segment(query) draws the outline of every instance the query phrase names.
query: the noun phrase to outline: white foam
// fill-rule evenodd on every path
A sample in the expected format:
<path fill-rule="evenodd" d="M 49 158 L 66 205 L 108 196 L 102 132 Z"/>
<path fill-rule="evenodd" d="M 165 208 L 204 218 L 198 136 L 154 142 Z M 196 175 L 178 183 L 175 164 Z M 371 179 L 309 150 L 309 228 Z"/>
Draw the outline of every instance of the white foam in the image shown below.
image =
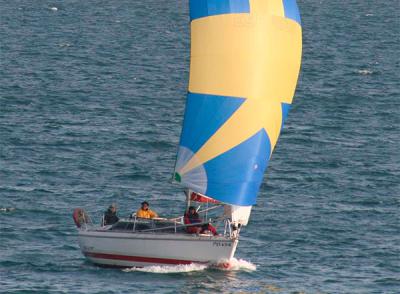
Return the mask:
<path fill-rule="evenodd" d="M 368 69 L 361 69 L 357 71 L 359 74 L 364 75 L 369 75 L 373 74 L 373 71 Z"/>
<path fill-rule="evenodd" d="M 0 210 L 0 212 L 11 212 L 15 210 L 15 208 L 11 207 L 1 207 Z"/>
<path fill-rule="evenodd" d="M 58 11 L 58 8 L 56 7 L 51 7 L 50 9 L 53 11 Z"/>
<path fill-rule="evenodd" d="M 239 259 L 233 258 L 231 260 L 227 261 L 223 261 L 214 266 L 215 268 L 228 271 L 242 271 L 240 270 L 249 271 L 255 271 L 257 267 L 256 265 L 250 262 L 243 259 Z"/>
<path fill-rule="evenodd" d="M 175 273 L 181 273 L 206 270 L 205 269 L 209 266 L 206 264 L 201 264 L 191 263 L 193 264 L 183 265 L 177 265 L 153 266 L 149 266 L 141 268 L 135 268 L 137 267 L 126 269 L 123 270 L 126 272 L 132 272 L 137 271 L 141 272 L 158 273 L 164 274 Z"/>
<path fill-rule="evenodd" d="M 70 43 L 64 42 L 66 43 L 61 43 L 57 46 L 62 47 L 69 47 L 72 45 Z"/>
<path fill-rule="evenodd" d="M 182 273 L 198 271 L 202 271 L 208 269 L 214 269 L 226 271 L 256 271 L 256 265 L 248 261 L 241 259 L 232 258 L 231 260 L 222 261 L 215 264 L 204 264 L 194 263 L 186 265 L 160 265 L 148 266 L 140 268 L 135 267 L 122 270 L 128 272 L 139 272 L 158 273 L 163 274 L 178 273 Z"/>

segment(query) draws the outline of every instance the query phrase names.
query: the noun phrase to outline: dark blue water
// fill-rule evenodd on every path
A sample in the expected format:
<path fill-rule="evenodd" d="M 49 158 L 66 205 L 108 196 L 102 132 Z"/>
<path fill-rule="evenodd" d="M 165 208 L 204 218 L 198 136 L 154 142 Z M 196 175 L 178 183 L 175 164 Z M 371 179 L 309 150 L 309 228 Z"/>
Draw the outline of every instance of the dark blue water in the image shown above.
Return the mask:
<path fill-rule="evenodd" d="M 101 269 L 86 262 L 80 252 L 71 213 L 74 207 L 84 207 L 97 218 L 105 207 L 115 200 L 124 215 L 135 209 L 143 199 L 150 200 L 153 208 L 163 215 L 181 214 L 184 206 L 180 188 L 170 182 L 181 125 L 188 79 L 189 48 L 188 9 L 186 1 L 127 0 L 91 1 L 70 0 L 53 1 L 1 0 L 0 6 L 0 207 L 15 207 L 16 211 L 0 213 L 0 291 L 8 293 L 186 293 L 400 293 L 400 184 L 400 87 L 399 82 L 400 22 L 398 1 L 334 1 L 316 0 L 300 1 L 304 34 L 304 45 L 302 71 L 292 111 L 272 159 L 249 225 L 244 231 L 236 256 L 256 265 L 256 270 L 221 271 L 213 269 L 167 274 Z"/>

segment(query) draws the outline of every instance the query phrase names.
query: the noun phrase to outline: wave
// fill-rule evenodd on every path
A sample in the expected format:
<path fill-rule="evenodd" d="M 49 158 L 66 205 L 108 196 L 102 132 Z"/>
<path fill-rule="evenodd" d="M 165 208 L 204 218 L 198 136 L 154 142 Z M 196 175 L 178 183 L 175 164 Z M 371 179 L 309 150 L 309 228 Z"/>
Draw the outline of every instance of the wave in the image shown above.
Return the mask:
<path fill-rule="evenodd" d="M 240 270 L 249 271 L 255 271 L 257 267 L 256 265 L 250 262 L 243 259 L 242 259 L 233 258 L 228 261 L 224 261 L 212 266 L 212 268 L 214 268 L 227 271 L 242 271 Z"/>
<path fill-rule="evenodd" d="M 208 269 L 228 271 L 255 271 L 257 267 L 252 263 L 243 259 L 232 258 L 231 260 L 227 261 L 222 261 L 216 264 L 208 264 L 194 263 L 186 265 L 160 265 L 148 266 L 140 268 L 135 267 L 126 269 L 123 269 L 123 271 L 128 272 L 143 272 L 163 274 L 180 273 L 184 273 L 198 271 L 203 271 Z"/>
<path fill-rule="evenodd" d="M 158 273 L 166 274 L 173 273 L 181 273 L 206 270 L 204 269 L 208 268 L 208 264 L 201 264 L 191 263 L 193 264 L 183 265 L 173 265 L 151 266 L 140 268 L 132 267 L 134 268 L 125 269 L 122 271 L 129 272 L 133 272 L 137 271 L 141 272 Z"/>
<path fill-rule="evenodd" d="M 363 75 L 369 75 L 374 74 L 374 71 L 373 71 L 369 69 L 361 69 L 356 71 L 358 72 L 356 73 Z"/>
<path fill-rule="evenodd" d="M 0 212 L 11 212 L 16 210 L 16 208 L 12 207 L 0 207 Z"/>

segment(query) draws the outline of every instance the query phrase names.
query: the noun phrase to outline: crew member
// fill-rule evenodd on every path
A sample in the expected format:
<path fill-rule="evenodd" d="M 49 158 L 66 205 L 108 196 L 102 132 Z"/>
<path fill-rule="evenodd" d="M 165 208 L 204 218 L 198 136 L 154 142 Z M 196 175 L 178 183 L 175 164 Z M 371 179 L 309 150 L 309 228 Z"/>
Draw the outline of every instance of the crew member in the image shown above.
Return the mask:
<path fill-rule="evenodd" d="M 111 204 L 106 212 L 105 211 L 104 218 L 104 225 L 111 225 L 119 221 L 119 219 L 117 215 L 117 208 L 115 203 Z"/>
<path fill-rule="evenodd" d="M 137 209 L 136 216 L 139 218 L 157 218 L 158 216 L 158 214 L 150 209 L 149 207 L 149 203 L 146 201 L 145 201 L 141 203 L 141 207 L 138 211 Z"/>
<path fill-rule="evenodd" d="M 209 231 L 214 235 L 218 235 L 217 231 L 216 231 L 215 227 L 210 224 L 202 224 L 204 225 L 194 226 L 187 226 L 186 229 L 188 233 L 193 234 L 198 234 L 203 233 L 208 230 Z M 192 206 L 190 206 L 184 216 L 184 223 L 187 224 L 192 224 L 201 223 L 202 221 L 199 216 L 199 215 L 196 211 L 196 209 Z"/>

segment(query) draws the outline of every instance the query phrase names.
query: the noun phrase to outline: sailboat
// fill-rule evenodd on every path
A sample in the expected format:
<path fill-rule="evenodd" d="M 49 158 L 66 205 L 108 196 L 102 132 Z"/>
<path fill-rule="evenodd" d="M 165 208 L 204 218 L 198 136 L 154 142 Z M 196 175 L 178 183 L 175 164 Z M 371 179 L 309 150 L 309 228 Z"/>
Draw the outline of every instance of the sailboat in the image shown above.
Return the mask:
<path fill-rule="evenodd" d="M 142 219 L 135 216 L 120 220 L 112 225 L 94 225 L 84 209 L 74 209 L 74 219 L 78 229 L 79 245 L 84 255 L 94 263 L 102 265 L 128 267 L 140 267 L 152 265 L 201 263 L 228 263 L 234 256 L 240 237 L 240 232 L 247 224 L 269 161 L 289 111 L 295 91 L 301 63 L 302 31 L 298 7 L 295 0 L 190 0 L 191 53 L 189 85 L 182 129 L 173 179 L 183 186 L 188 207 L 193 205 L 203 217 L 200 223 L 194 224 L 203 228 L 209 224 L 216 227 L 219 234 L 215 235 L 206 229 L 191 234 L 189 229 L 193 224 L 185 222 L 183 215 L 170 218 Z"/>

